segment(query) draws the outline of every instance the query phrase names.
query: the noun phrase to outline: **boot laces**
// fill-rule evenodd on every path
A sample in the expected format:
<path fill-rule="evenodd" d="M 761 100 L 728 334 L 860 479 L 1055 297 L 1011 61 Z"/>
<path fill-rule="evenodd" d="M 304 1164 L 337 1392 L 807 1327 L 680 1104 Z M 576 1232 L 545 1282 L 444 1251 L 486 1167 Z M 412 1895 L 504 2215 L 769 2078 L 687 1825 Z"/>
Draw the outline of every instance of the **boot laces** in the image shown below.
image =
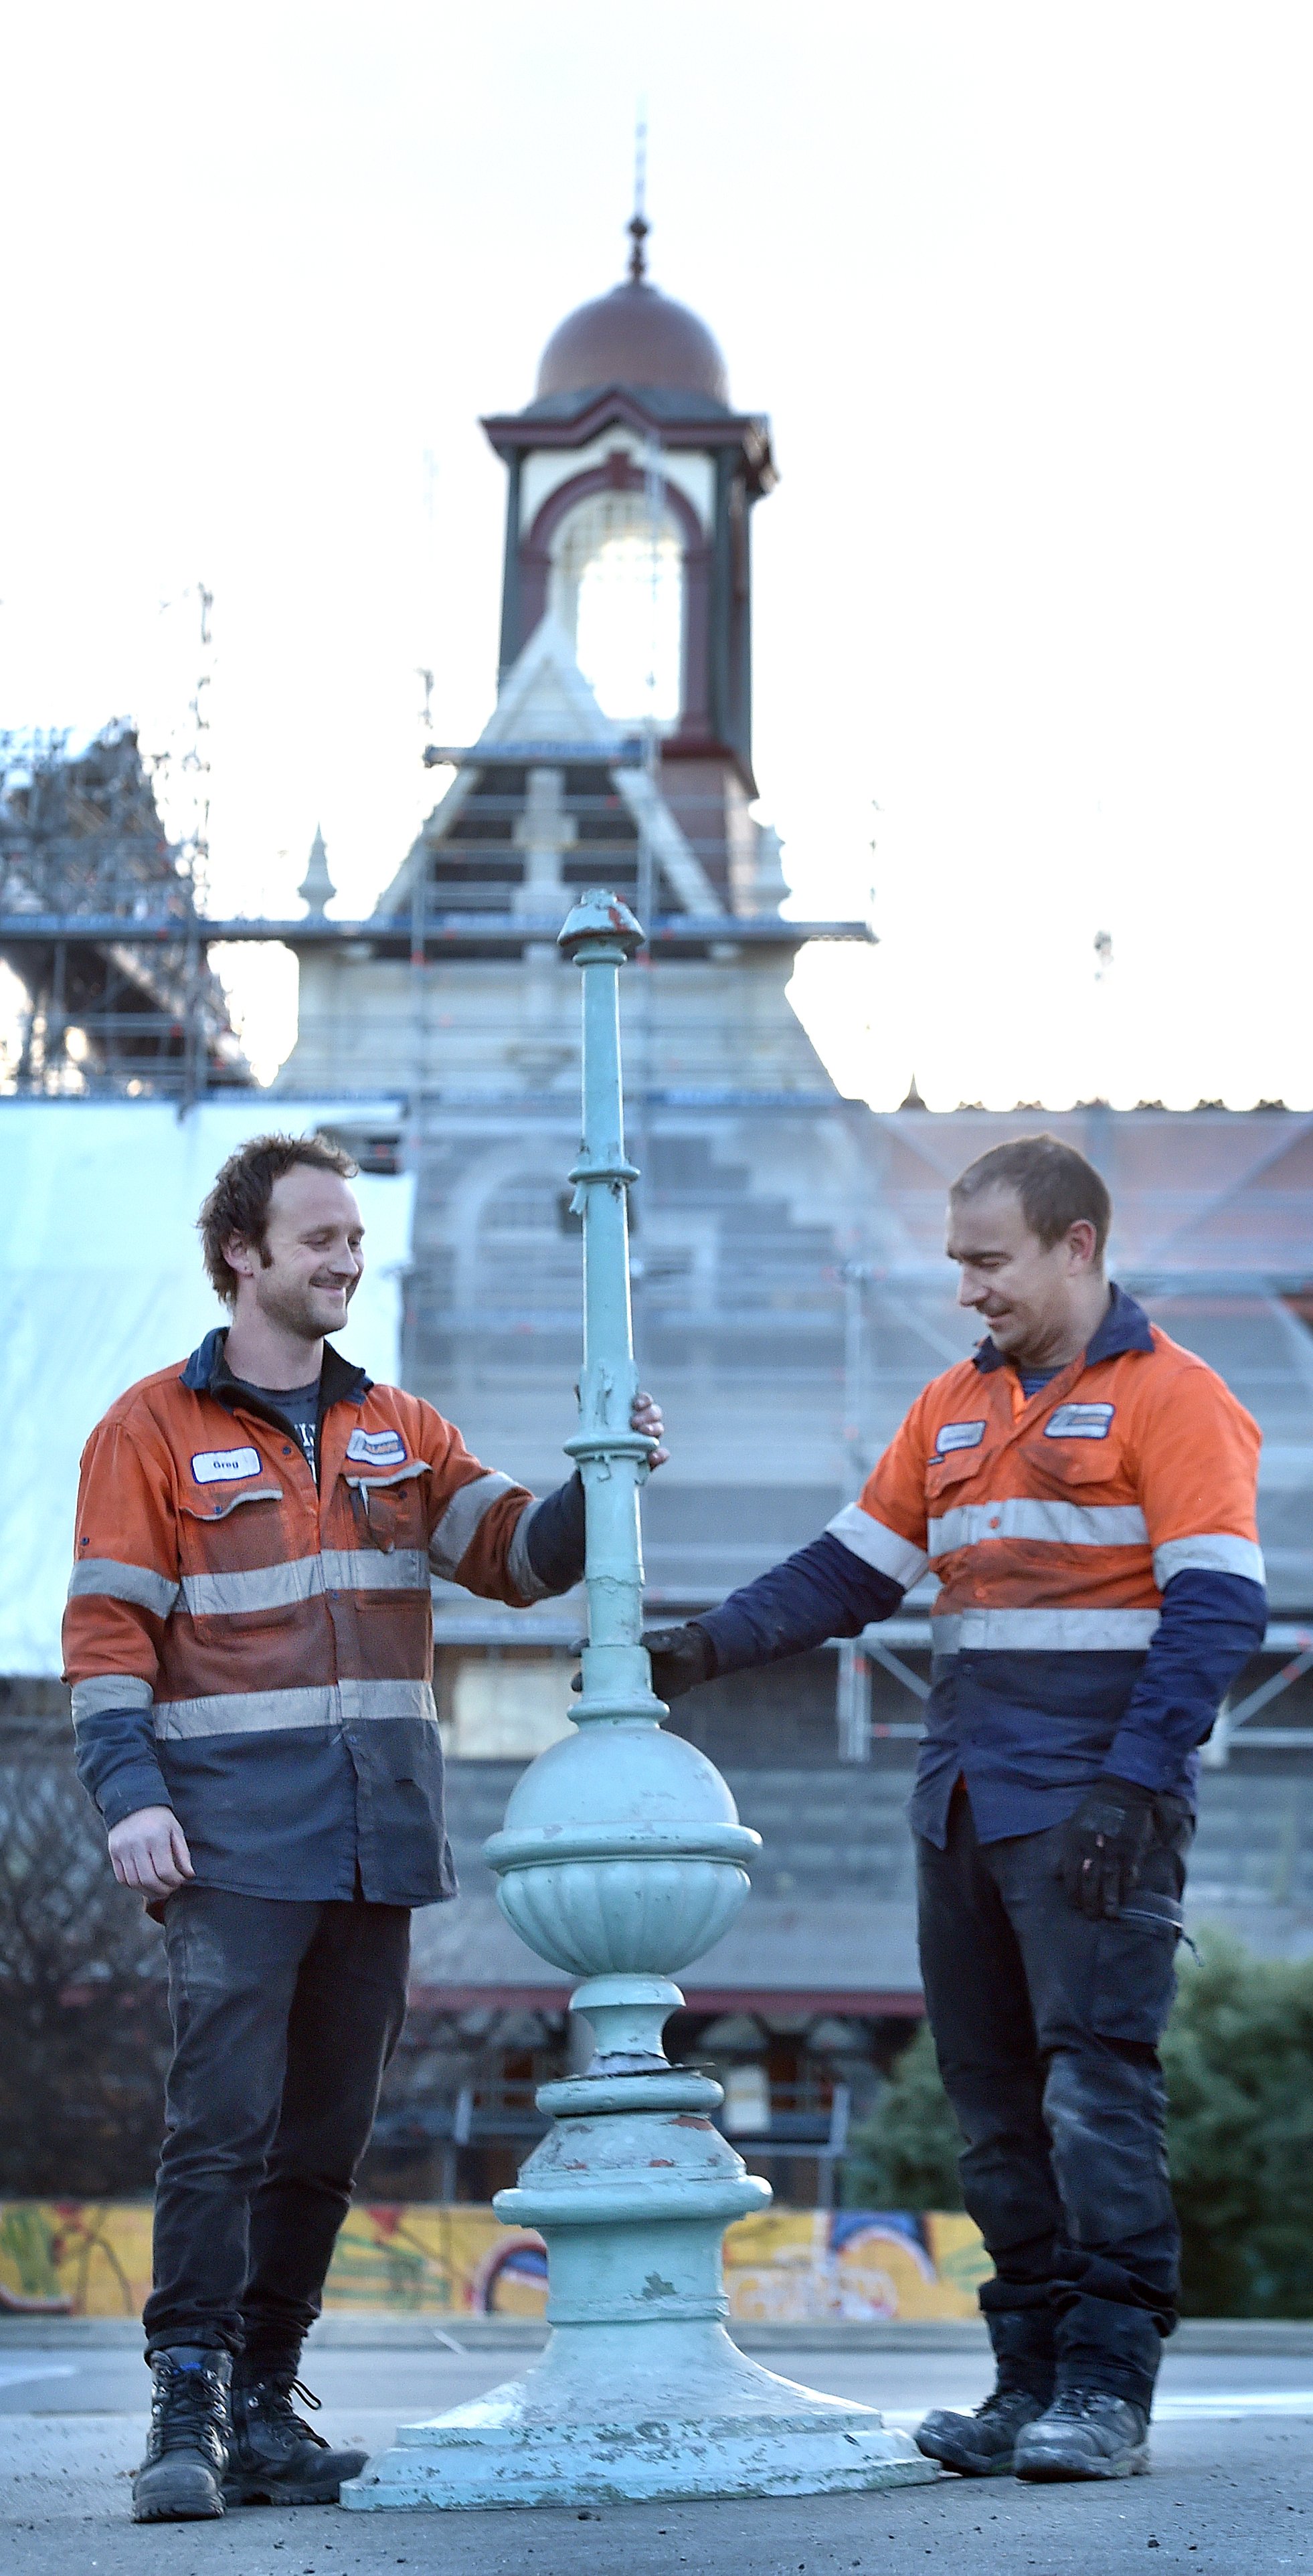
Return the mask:
<path fill-rule="evenodd" d="M 297 2378 L 261 2379 L 248 2383 L 242 2391 L 246 2404 L 261 2416 L 266 2422 L 284 2432 L 290 2431 L 326 2450 L 329 2444 L 295 2410 L 292 2403 L 293 2395 L 313 2411 L 320 2411 L 322 2402 L 312 2390 Z"/>
<path fill-rule="evenodd" d="M 983 2418 L 1011 2407 L 1019 2400 L 1039 2401 L 1033 2397 L 1031 2392 L 1021 2388 L 996 2387 L 976 2410 L 977 2418 Z"/>
<path fill-rule="evenodd" d="M 1076 2384 L 1064 2389 L 1056 2394 L 1049 2412 L 1067 2419 L 1075 2419 L 1091 2411 L 1098 2412 L 1105 2407 L 1134 2401 L 1120 2399 L 1115 2391 Z"/>
<path fill-rule="evenodd" d="M 222 2382 L 213 2370 L 169 2364 L 166 2375 L 158 2375 L 152 2397 L 153 2429 L 164 2447 L 176 2443 L 188 2447 L 197 2437 L 215 2433 L 222 2420 Z"/>

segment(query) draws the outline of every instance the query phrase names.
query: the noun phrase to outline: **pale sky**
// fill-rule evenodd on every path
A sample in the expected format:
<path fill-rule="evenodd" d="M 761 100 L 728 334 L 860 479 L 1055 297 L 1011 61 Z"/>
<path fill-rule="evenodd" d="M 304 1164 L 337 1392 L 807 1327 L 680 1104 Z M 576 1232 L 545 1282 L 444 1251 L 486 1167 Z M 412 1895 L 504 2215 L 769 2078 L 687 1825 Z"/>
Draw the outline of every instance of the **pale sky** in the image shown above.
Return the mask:
<path fill-rule="evenodd" d="M 892 1106 L 914 1072 L 931 1106 L 1080 1098 L 1313 1102 L 1307 990 L 1313 942 L 1313 483 L 1312 236 L 1313 12 L 1278 0 L 1011 0 L 663 0 L 489 0 L 470 6 L 48 0 L 9 22 L 0 220 L 8 273 L 7 392 L 0 410 L 0 724 L 93 728 L 130 713 L 153 748 L 177 738 L 199 669 L 195 585 L 213 590 L 211 829 L 215 907 L 290 910 L 317 820 L 347 911 L 364 910 L 394 870 L 434 790 L 420 767 L 420 665 L 432 667 L 437 733 L 469 740 L 489 713 L 494 683 L 504 479 L 476 417 L 529 399 L 540 347 L 562 314 L 621 275 L 636 99 L 648 98 L 653 278 L 701 312 L 725 347 L 735 402 L 771 413 L 782 485 L 756 512 L 756 756 L 763 801 L 805 913 L 862 910 L 872 882 L 879 949 L 805 956 L 796 995 L 844 1089 Z M 268 1068 L 289 1041 L 289 960 L 241 968 L 249 1038 Z M 1114 965 L 1096 982 L 1095 934 L 1107 931 Z"/>

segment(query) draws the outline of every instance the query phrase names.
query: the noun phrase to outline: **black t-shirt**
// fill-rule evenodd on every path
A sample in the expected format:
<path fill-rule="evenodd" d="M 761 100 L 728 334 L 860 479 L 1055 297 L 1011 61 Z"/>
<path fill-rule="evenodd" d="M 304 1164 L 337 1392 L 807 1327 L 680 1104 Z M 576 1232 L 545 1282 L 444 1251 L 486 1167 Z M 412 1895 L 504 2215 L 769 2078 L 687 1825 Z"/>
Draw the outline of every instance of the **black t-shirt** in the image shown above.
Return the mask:
<path fill-rule="evenodd" d="M 294 1389 L 272 1389 L 256 1385 L 252 1382 L 235 1379 L 234 1384 L 257 1399 L 262 1406 L 278 1414 L 295 1434 L 310 1466 L 312 1475 L 317 1478 L 317 1431 L 320 1389 L 318 1377 L 308 1385 Z"/>

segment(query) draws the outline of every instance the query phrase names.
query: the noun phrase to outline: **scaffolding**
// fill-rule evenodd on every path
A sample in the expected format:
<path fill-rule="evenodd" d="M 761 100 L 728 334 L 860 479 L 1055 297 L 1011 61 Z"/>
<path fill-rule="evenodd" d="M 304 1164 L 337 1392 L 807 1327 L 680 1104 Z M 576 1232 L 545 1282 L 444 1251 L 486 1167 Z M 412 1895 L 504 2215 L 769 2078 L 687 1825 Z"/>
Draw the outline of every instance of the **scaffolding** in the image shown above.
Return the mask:
<path fill-rule="evenodd" d="M 22 986 L 18 1040 L 4 1088 L 23 1095 L 168 1096 L 184 1106 L 210 1088 L 247 1084 L 252 1076 L 230 1021 L 222 987 L 209 965 L 203 919 L 203 839 L 169 840 L 135 730 L 122 724 L 105 729 L 84 751 L 72 753 L 67 734 L 0 734 L 0 956 Z"/>

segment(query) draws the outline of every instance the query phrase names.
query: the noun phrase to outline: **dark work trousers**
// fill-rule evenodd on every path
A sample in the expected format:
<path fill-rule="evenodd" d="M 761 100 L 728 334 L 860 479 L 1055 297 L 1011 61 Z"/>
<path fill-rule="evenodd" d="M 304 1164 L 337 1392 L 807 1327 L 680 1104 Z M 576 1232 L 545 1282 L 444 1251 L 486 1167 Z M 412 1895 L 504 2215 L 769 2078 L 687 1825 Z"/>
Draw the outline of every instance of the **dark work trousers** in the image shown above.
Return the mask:
<path fill-rule="evenodd" d="M 164 1919 L 175 2052 L 167 2081 L 165 2137 L 156 2188 L 153 2290 L 145 2308 L 147 2351 L 200 2343 L 243 2353 L 251 2372 L 295 2366 L 304 2333 L 320 2311 L 323 2282 L 374 2118 L 381 2080 L 405 2019 L 410 1909 L 370 1903 L 280 1901 L 191 1885 L 169 1899 Z"/>
<path fill-rule="evenodd" d="M 1068 2379 L 1149 2400 L 1161 2340 L 1175 2325 L 1180 2237 L 1168 2183 L 1164 2138 L 1165 2091 L 1157 2050 L 1174 1992 L 1175 1932 L 1126 1910 L 1117 1920 L 1091 1921 L 1072 1904 L 1057 1873 L 1064 1827 L 980 1844 L 962 1784 L 951 1802 L 947 1849 L 918 1840 L 919 1930 L 924 1990 L 943 2080 L 966 2143 L 960 2165 L 965 2203 L 997 2268 L 979 2295 L 1002 2351 L 1006 2312 L 1048 2310 L 1032 2319 Z M 1182 1895 L 1187 1822 L 1166 1842 L 1160 1835 L 1145 1862 L 1131 1909 Z M 1007 2332 L 1026 2338 L 1019 2317 Z"/>

